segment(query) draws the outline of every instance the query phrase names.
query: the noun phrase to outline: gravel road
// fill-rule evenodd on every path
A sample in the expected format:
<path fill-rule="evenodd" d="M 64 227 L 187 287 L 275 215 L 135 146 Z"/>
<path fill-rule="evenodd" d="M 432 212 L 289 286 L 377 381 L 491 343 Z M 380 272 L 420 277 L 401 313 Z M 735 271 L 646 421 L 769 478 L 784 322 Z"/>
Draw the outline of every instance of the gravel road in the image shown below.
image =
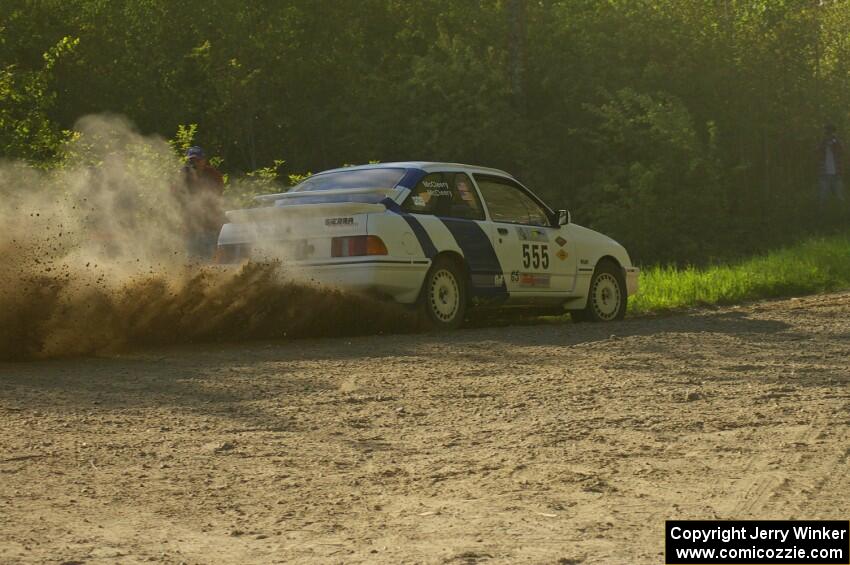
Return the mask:
<path fill-rule="evenodd" d="M 170 348 L 109 357 L 0 364 L 0 563 L 548 563 L 575 564 L 661 563 L 664 519 L 763 518 L 847 519 L 850 514 L 850 292 L 598 325 L 550 324 L 469 329 L 447 334 L 394 335 Z"/>

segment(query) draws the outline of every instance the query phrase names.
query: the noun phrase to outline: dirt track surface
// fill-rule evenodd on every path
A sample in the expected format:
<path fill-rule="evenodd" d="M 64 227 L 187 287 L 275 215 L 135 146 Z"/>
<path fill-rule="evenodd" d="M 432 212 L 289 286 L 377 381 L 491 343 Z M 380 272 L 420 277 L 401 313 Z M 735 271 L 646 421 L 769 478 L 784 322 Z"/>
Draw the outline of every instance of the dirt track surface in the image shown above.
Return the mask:
<path fill-rule="evenodd" d="M 466 330 L 446 335 L 387 336 L 169 349 L 117 357 L 0 365 L 0 563 L 293 563 L 661 563 L 664 519 L 763 518 L 847 519 L 850 514 L 850 367 L 850 292 L 607 325 L 535 325 Z"/>

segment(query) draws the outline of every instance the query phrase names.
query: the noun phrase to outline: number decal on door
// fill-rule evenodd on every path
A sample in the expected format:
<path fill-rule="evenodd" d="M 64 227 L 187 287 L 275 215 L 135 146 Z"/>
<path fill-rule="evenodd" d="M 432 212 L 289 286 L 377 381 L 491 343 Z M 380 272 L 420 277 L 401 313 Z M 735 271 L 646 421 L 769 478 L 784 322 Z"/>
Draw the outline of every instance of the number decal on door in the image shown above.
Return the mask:
<path fill-rule="evenodd" d="M 550 262 L 549 263 L 548 245 L 544 244 L 536 244 L 522 243 L 522 263 L 524 268 L 532 268 L 537 269 L 541 268 L 545 270 L 548 269 Z"/>

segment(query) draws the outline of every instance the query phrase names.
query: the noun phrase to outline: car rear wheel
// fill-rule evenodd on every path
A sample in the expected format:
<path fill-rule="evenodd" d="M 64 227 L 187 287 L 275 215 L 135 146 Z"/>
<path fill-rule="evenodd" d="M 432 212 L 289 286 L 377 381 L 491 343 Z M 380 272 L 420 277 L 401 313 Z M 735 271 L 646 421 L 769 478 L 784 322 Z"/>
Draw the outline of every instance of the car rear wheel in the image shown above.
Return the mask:
<path fill-rule="evenodd" d="M 444 330 L 453 329 L 459 327 L 463 321 L 467 305 L 466 286 L 462 270 L 456 262 L 444 257 L 440 257 L 435 260 L 427 274 L 423 286 L 420 302 L 424 320 L 430 329 Z"/>
<path fill-rule="evenodd" d="M 598 263 L 591 279 L 587 304 L 583 310 L 575 311 L 571 313 L 573 320 L 580 322 L 586 321 L 597 322 L 603 322 L 623 319 L 626 312 L 628 296 L 623 271 L 611 261 L 605 260 Z"/>

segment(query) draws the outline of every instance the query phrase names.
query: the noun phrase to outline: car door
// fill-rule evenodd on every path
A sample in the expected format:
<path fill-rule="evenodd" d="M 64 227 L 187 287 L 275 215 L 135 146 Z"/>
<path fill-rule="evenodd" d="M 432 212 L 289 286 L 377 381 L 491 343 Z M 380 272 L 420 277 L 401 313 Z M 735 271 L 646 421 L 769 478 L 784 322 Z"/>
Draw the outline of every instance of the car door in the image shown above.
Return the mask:
<path fill-rule="evenodd" d="M 429 239 L 432 253 L 449 250 L 460 253 L 464 258 L 468 268 L 470 291 L 473 298 L 489 300 L 494 299 L 500 300 L 508 297 L 503 269 L 492 245 L 483 206 L 472 180 L 465 171 L 449 170 L 428 173 L 413 189 L 401 208 L 423 228 L 423 236 Z"/>
<path fill-rule="evenodd" d="M 552 227 L 549 211 L 521 185 L 512 179 L 495 175 L 474 174 L 474 178 L 489 215 L 487 229 L 494 248 L 504 271 L 506 286 L 511 296 L 551 296 L 557 294 L 570 295 L 575 284 L 576 260 L 572 242 L 567 238 L 566 226 Z"/>

